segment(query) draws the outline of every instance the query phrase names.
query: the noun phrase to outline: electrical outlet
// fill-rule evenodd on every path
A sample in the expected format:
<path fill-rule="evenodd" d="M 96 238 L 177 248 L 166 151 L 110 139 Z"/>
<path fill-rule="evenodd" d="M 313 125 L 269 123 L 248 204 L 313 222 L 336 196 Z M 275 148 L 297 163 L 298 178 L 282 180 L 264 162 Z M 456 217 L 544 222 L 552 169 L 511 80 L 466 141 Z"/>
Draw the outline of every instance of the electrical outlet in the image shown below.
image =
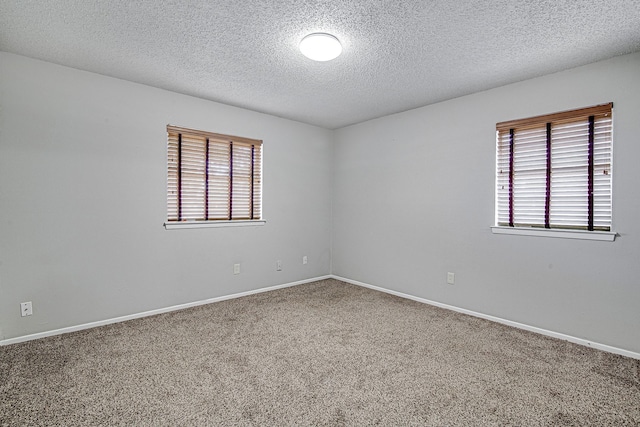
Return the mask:
<path fill-rule="evenodd" d="M 21 317 L 30 316 L 33 314 L 32 303 L 32 302 L 28 301 L 30 302 L 24 302 L 20 304 L 21 308 Z"/>
<path fill-rule="evenodd" d="M 308 263 L 308 259 L 307 256 L 303 256 L 302 260 L 302 264 L 305 265 Z"/>
<path fill-rule="evenodd" d="M 451 272 L 448 272 L 447 275 L 447 283 L 450 285 L 454 285 L 455 281 L 455 274 Z"/>
<path fill-rule="evenodd" d="M 281 271 L 282 269 L 282 262 L 281 260 L 277 260 L 276 263 L 276 271 Z"/>
<path fill-rule="evenodd" d="M 236 275 L 240 274 L 240 264 L 238 263 L 236 264 L 234 264 L 233 271 L 234 275 Z"/>

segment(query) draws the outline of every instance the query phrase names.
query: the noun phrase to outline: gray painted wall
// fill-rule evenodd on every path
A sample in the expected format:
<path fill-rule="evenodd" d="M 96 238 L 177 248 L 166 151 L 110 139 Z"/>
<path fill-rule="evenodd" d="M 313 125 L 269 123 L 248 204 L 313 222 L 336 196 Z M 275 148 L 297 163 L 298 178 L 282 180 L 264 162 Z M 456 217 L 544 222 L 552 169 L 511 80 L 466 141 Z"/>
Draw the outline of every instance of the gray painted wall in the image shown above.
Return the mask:
<path fill-rule="evenodd" d="M 87 323 L 330 274 L 332 131 L 178 94 L 0 52 L 0 340 Z M 264 226 L 168 231 L 163 228 L 166 212 L 166 124 L 194 128 L 264 140 Z M 34 315 L 21 319 L 19 302 L 33 301 Z M 233 263 L 241 263 L 241 275 L 233 276 Z M 283 271 L 275 272 L 275 259 L 283 260 Z M 307 255 L 310 263 L 302 265 L 302 255 Z"/>
<path fill-rule="evenodd" d="M 640 134 L 640 54 L 634 54 L 491 90 L 337 130 L 334 153 L 333 274 L 350 279 L 635 352 L 640 352 Z M 489 228 L 494 222 L 495 123 L 503 121 L 610 102 L 614 103 L 613 228 L 621 235 L 613 243 L 540 237 L 493 235 Z M 456 285 L 446 285 L 447 271 L 456 273 Z"/>
<path fill-rule="evenodd" d="M 0 340 L 326 275 L 330 273 L 424 298 L 640 353 L 640 171 L 638 167 L 640 124 L 640 54 L 629 55 L 332 131 L 5 53 L 0 53 Z M 491 234 L 494 212 L 495 122 L 614 101 L 614 230 L 621 234 L 614 243 Z M 264 211 L 267 225 L 258 227 L 164 231 L 167 123 L 265 140 Z M 34 301 L 34 316 L 20 318 L 19 302 Z M 456 285 L 446 285 L 446 271 L 456 272 Z M 231 265 L 240 261 L 243 273 L 234 277 Z M 284 260 L 284 271 L 275 272 L 275 259 Z M 301 265 L 302 254 L 309 256 L 309 265 Z"/>

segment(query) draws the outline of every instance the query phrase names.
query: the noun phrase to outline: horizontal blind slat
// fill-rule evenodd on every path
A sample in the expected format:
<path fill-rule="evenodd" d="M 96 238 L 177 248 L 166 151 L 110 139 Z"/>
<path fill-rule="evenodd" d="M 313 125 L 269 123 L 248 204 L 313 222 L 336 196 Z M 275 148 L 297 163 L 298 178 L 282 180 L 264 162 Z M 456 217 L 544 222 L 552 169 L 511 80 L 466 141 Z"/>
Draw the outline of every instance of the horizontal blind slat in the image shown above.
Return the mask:
<path fill-rule="evenodd" d="M 178 221 L 178 210 L 182 213 L 182 220 L 214 220 L 237 219 L 247 219 L 251 217 L 249 210 L 253 198 L 254 211 L 261 212 L 261 165 L 262 141 L 245 138 L 212 133 L 171 126 L 167 126 L 168 139 L 167 146 L 167 217 L 169 221 Z M 259 167 L 253 169 L 253 183 L 251 179 L 252 151 L 256 153 L 259 160 Z M 178 142 L 181 137 L 180 168 L 178 164 Z M 234 214 L 230 215 L 229 206 L 232 193 Z M 233 185 L 231 185 L 231 158 L 233 154 Z M 207 154 L 207 138 L 209 138 L 209 150 Z M 205 214 L 205 205 L 209 218 L 204 218 Z M 260 215 L 253 214 L 254 219 L 259 219 Z M 230 149 L 233 141 L 233 153 Z M 178 194 L 182 195 L 178 201 Z"/>
<path fill-rule="evenodd" d="M 551 158 L 549 208 L 550 227 L 586 229 L 588 220 L 589 140 L 589 116 L 595 116 L 593 140 L 593 207 L 594 227 L 600 230 L 611 229 L 611 148 L 612 122 L 611 115 L 612 103 L 592 107 L 496 124 L 496 223 L 506 225 L 509 221 L 509 181 L 511 128 L 514 136 L 513 167 L 513 212 L 515 225 L 536 226 L 543 224 L 547 199 L 546 189 L 547 177 L 547 123 L 551 123 Z"/>

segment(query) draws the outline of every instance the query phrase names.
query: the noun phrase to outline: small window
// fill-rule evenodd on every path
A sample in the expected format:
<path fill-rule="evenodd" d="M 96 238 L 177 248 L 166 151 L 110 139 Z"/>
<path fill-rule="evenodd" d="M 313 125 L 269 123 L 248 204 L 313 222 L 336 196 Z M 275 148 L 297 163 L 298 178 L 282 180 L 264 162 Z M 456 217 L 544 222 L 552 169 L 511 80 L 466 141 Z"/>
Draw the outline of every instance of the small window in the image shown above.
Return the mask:
<path fill-rule="evenodd" d="M 211 221 L 261 220 L 262 196 L 262 141 L 181 128 L 167 125 L 168 141 L 167 217 L 168 222 Z"/>
<path fill-rule="evenodd" d="M 612 216 L 612 103 L 597 106 L 497 124 L 496 199 L 496 225 L 506 227 L 529 227 L 599 231 L 610 231 Z"/>

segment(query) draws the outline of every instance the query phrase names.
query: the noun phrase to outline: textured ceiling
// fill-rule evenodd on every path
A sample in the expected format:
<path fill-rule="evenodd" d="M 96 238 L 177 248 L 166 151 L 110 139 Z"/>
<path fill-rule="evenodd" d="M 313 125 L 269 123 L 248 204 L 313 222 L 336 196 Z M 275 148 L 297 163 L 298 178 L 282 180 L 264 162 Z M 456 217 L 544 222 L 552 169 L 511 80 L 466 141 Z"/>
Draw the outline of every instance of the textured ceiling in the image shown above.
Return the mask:
<path fill-rule="evenodd" d="M 640 51 L 640 0 L 358 0 L 65 0 L 0 0 L 0 50 L 35 58 L 326 127 L 335 128 L 631 52 Z M 314 62 L 299 54 L 298 42 L 310 32 L 329 32 L 341 40 L 344 50 L 338 59 L 322 63 Z"/>

